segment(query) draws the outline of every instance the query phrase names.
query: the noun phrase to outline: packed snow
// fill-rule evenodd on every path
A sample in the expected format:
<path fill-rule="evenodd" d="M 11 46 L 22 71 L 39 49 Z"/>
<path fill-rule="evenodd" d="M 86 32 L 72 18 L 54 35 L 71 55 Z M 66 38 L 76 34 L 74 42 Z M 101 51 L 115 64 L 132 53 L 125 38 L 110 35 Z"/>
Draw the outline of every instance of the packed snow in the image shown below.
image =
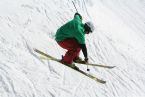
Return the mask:
<path fill-rule="evenodd" d="M 98 67 L 93 67 L 89 66 L 90 70 L 88 73 L 95 75 L 99 78 L 107 81 L 107 84 L 101 84 L 57 62 L 49 60 L 44 60 L 40 59 L 39 55 L 32 49 L 36 48 L 45 52 L 57 58 L 61 58 L 61 55 L 64 55 L 66 50 L 59 47 L 55 40 L 55 34 L 57 29 L 68 21 L 72 19 L 76 11 L 72 3 L 72 0 L 1 0 L 0 3 L 0 97 L 145 97 L 145 0 L 74 0 L 74 2 L 78 11 L 83 17 L 83 22 L 92 21 L 95 25 L 95 31 L 91 34 L 86 36 L 86 44 L 88 49 L 89 59 L 89 63 L 95 63 L 107 65 L 116 67 L 112 69 L 106 69 Z M 87 67 L 85 65 L 81 65 L 77 64 L 78 67 L 86 72 Z M 81 53 L 81 57 L 83 58 L 83 54 Z"/>

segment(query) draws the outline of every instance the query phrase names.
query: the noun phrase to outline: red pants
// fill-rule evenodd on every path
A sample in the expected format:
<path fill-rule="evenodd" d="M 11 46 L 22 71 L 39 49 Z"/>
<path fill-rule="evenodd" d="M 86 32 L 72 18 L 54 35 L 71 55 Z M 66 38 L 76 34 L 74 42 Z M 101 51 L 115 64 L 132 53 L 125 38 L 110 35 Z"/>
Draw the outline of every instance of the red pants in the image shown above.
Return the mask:
<path fill-rule="evenodd" d="M 81 49 L 79 44 L 76 39 L 70 38 L 71 39 L 67 39 L 63 41 L 58 42 L 59 45 L 63 48 L 67 50 L 68 50 L 62 60 L 64 63 L 68 64 L 72 64 L 73 60 L 74 59 L 80 56 L 79 55 Z"/>

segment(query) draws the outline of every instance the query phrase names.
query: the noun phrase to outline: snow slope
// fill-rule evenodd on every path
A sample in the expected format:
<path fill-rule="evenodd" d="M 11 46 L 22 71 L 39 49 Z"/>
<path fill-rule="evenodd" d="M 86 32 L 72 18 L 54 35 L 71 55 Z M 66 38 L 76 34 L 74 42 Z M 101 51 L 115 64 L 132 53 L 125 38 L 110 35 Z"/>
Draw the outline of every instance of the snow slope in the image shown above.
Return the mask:
<path fill-rule="evenodd" d="M 56 62 L 50 61 L 40 60 L 36 54 L 33 50 L 33 48 L 37 48 L 54 56 L 54 57 L 61 58 L 61 55 L 65 53 L 65 50 L 59 47 L 55 41 L 54 36 L 57 29 L 63 24 L 72 18 L 75 12 L 75 10 L 71 0 L 1 0 L 0 3 L 0 97 L 144 97 L 145 95 L 145 28 L 145 0 L 74 0 L 74 1 L 79 12 L 82 14 L 84 22 L 90 20 L 94 22 L 96 28 L 93 34 L 89 35 L 86 35 L 88 51 L 89 55 L 90 62 L 95 63 L 99 63 L 109 65 L 113 65 L 118 66 L 111 70 L 94 67 L 90 67 L 91 71 L 90 72 L 98 77 L 103 79 L 108 82 L 104 85 L 96 82 Z M 82 70 L 86 70 L 86 66 L 80 65 L 79 66 Z M 83 57 L 82 52 L 81 55 Z"/>

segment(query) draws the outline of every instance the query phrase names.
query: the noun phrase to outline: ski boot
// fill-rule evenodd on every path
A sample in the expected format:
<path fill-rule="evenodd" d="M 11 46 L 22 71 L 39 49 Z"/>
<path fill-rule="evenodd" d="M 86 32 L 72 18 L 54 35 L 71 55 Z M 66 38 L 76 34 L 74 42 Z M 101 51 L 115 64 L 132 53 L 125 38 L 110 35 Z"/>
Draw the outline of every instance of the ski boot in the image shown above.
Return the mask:
<path fill-rule="evenodd" d="M 78 63 L 83 63 L 81 64 L 87 63 L 83 60 L 81 59 L 83 58 L 78 57 L 74 59 L 73 62 Z"/>

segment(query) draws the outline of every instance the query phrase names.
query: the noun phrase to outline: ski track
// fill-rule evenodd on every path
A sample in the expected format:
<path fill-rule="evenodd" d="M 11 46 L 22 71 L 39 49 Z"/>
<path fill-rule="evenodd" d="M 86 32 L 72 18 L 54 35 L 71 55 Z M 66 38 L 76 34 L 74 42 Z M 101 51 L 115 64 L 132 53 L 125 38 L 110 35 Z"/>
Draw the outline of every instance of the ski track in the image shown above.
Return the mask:
<path fill-rule="evenodd" d="M 88 35 L 86 42 L 89 49 L 88 48 L 90 62 L 118 66 L 111 70 L 104 69 L 96 67 L 90 67 L 92 74 L 107 81 L 107 84 L 103 85 L 95 82 L 87 77 L 85 77 L 81 74 L 70 69 L 56 62 L 52 61 L 41 60 L 38 55 L 32 50 L 35 48 L 39 49 L 55 57 L 60 58 L 64 53 L 66 51 L 59 47 L 54 40 L 54 36 L 57 29 L 59 27 L 71 18 L 72 18 L 76 10 L 75 10 L 71 0 L 28 0 L 13 0 L 15 1 L 2 0 L 0 4 L 0 97 L 145 97 L 145 76 L 144 78 L 145 71 L 145 34 L 144 30 L 145 26 L 145 0 L 113 0 L 109 1 L 101 0 L 74 0 L 75 3 L 78 10 L 82 15 L 84 21 L 89 20 L 93 20 L 95 24 L 96 30 L 92 35 Z M 85 71 L 86 67 L 80 65 L 79 67 Z M 83 57 L 82 52 L 81 55 Z"/>

